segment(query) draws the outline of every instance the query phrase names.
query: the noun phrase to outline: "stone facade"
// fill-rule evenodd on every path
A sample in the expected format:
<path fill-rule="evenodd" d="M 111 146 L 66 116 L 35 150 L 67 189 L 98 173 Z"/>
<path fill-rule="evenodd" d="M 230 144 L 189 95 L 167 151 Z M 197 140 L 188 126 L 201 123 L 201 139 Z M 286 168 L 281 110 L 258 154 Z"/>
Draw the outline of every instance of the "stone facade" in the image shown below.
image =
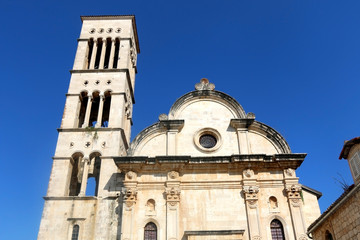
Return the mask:
<path fill-rule="evenodd" d="M 311 226 L 310 230 L 314 240 L 330 240 L 329 236 L 331 235 L 333 240 L 356 240 L 360 239 L 360 185 L 356 186 L 358 187 L 352 186 L 336 204 L 332 205 L 330 210 L 325 213 L 320 220 L 319 223 L 314 226 Z"/>
<path fill-rule="evenodd" d="M 139 52 L 134 16 L 82 16 L 83 24 L 71 79 L 47 194 L 38 239 L 147 239 L 167 240 L 234 239 L 272 239 L 272 223 L 276 220 L 284 240 L 307 239 L 306 228 L 321 214 L 317 200 L 321 196 L 318 192 L 300 184 L 296 172 L 307 154 L 292 153 L 286 141 L 276 130 L 256 120 L 254 113 L 246 113 L 241 105 L 229 95 L 215 90 L 215 85 L 204 79 L 195 85 L 195 90 L 180 97 L 173 105 L 168 114 L 159 115 L 159 121 L 140 132 L 130 144 L 131 117 L 136 67 L 136 57 Z M 89 195 L 87 181 L 93 178 L 96 182 L 95 192 Z"/>
<path fill-rule="evenodd" d="M 360 152 L 360 136 L 349 141 L 346 141 L 340 154 L 339 159 L 348 159 L 350 168 L 355 184 L 349 186 L 339 198 L 308 228 L 308 232 L 312 235 L 315 240 L 360 240 L 360 179 L 358 169 L 360 169 L 360 163 L 355 159 Z M 351 163 L 350 162 L 355 160 L 355 162 Z"/>

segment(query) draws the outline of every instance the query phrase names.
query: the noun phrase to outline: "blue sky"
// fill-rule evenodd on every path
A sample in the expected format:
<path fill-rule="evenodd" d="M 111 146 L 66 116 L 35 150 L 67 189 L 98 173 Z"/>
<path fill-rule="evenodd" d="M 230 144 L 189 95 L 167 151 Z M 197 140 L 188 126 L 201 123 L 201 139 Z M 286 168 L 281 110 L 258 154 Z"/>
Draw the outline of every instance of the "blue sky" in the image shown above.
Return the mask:
<path fill-rule="evenodd" d="M 1 143 L 2 163 L 0 206 L 0 239 L 36 239 L 45 197 L 57 138 L 57 132 L 61 119 L 72 66 L 81 26 L 79 15 L 136 14 L 141 52 L 138 57 L 138 70 L 135 89 L 134 121 L 132 137 L 144 128 L 157 120 L 159 114 L 166 113 L 177 98 L 194 89 L 194 85 L 204 76 L 216 85 L 216 90 L 223 91 L 238 100 L 246 112 L 255 112 L 257 120 L 273 127 L 283 135 L 294 153 L 309 153 L 304 162 L 297 172 L 301 183 L 321 191 L 325 195 L 319 200 L 322 212 L 341 194 L 342 188 L 333 180 L 341 174 L 348 183 L 352 183 L 347 162 L 338 160 L 343 142 L 359 135 L 360 44 L 360 1 L 259 1 L 135 1 L 17 1 L 3 0 L 0 9 L 1 32 L 0 45 L 0 63 L 2 90 L 1 104 L 2 114 L 0 121 L 3 130 L 0 139 Z"/>

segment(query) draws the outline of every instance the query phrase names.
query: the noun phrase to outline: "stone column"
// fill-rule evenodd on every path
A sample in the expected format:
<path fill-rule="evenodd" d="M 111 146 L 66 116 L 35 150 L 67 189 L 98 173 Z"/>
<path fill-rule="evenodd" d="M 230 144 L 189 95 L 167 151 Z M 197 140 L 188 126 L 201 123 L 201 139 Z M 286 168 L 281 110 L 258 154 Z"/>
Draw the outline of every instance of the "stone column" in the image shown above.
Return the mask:
<path fill-rule="evenodd" d="M 103 111 L 103 107 L 105 98 L 103 93 L 101 93 L 99 97 L 100 97 L 99 109 L 98 111 L 97 122 L 95 127 L 101 127 L 102 119 Z"/>
<path fill-rule="evenodd" d="M 245 199 L 247 216 L 249 233 L 249 236 L 251 240 L 260 240 L 261 238 L 261 233 L 258 204 L 258 196 L 259 188 L 256 184 L 256 180 L 255 176 L 254 171 L 250 169 L 247 169 L 243 171 L 243 185 L 244 183 L 243 190 L 244 197 Z"/>
<path fill-rule="evenodd" d="M 87 180 L 88 176 L 89 164 L 90 162 L 88 157 L 84 157 L 83 160 L 84 161 L 83 168 L 82 178 L 80 191 L 79 196 L 85 196 L 86 194 Z"/>
<path fill-rule="evenodd" d="M 84 122 L 82 126 L 82 128 L 84 128 L 88 127 L 89 123 L 90 115 L 92 104 L 92 100 L 93 96 L 88 94 L 88 100 L 85 116 Z"/>
<path fill-rule="evenodd" d="M 165 191 L 167 208 L 166 215 L 166 231 L 167 237 L 166 235 L 166 240 L 176 240 L 180 239 L 179 232 L 179 215 L 180 193 L 181 193 L 180 186 L 179 173 L 175 171 L 172 171 L 168 173 L 168 181 L 166 182 L 166 186 Z"/>
<path fill-rule="evenodd" d="M 99 69 L 104 69 L 105 56 L 106 50 L 106 48 L 107 42 L 105 37 L 103 40 L 102 38 L 102 46 L 100 58 Z"/>
<path fill-rule="evenodd" d="M 121 239 L 124 240 L 129 240 L 133 239 L 134 231 L 135 233 L 136 229 L 134 229 L 135 220 L 136 216 L 134 216 L 134 205 L 136 204 L 137 198 L 137 174 L 134 172 L 130 171 L 125 174 L 124 188 L 122 192 L 123 196 L 123 202 L 122 225 L 122 235 Z"/>
<path fill-rule="evenodd" d="M 115 47 L 116 39 L 111 39 L 111 45 L 110 56 L 108 69 L 113 69 L 114 57 L 115 51 Z"/>
<path fill-rule="evenodd" d="M 91 56 L 90 65 L 89 69 L 94 69 L 95 65 L 96 56 L 98 44 L 98 41 L 95 39 L 94 39 L 92 52 Z"/>

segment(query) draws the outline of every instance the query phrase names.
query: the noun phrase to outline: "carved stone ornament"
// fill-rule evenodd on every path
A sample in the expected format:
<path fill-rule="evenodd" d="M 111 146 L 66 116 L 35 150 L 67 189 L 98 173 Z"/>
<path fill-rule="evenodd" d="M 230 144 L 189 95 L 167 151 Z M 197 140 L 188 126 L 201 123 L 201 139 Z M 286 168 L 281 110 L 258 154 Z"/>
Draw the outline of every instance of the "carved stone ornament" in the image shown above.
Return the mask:
<path fill-rule="evenodd" d="M 248 178 L 252 177 L 253 175 L 254 177 L 254 171 L 250 169 L 247 169 L 243 171 L 243 175 Z"/>
<path fill-rule="evenodd" d="M 249 208 L 253 209 L 257 208 L 257 200 L 253 199 L 255 200 L 247 200 L 247 201 Z"/>
<path fill-rule="evenodd" d="M 287 186 L 285 189 L 288 195 L 288 198 L 293 198 L 297 199 L 301 198 L 301 197 L 300 193 L 302 189 L 300 185 L 296 184 L 297 185 L 293 184 L 295 185 Z"/>
<path fill-rule="evenodd" d="M 179 187 L 169 187 L 165 189 L 166 196 L 166 200 L 171 204 L 175 204 L 180 201 L 180 195 L 181 191 Z"/>
<path fill-rule="evenodd" d="M 213 90 L 215 89 L 215 85 L 211 83 L 209 83 L 209 80 L 205 78 L 202 78 L 200 81 L 200 83 L 198 83 L 195 85 L 195 89 L 198 90 Z"/>
<path fill-rule="evenodd" d="M 289 168 L 285 170 L 285 172 L 286 176 L 291 177 L 293 177 L 295 172 L 293 169 Z"/>
<path fill-rule="evenodd" d="M 161 114 L 160 114 L 158 118 L 160 122 L 161 121 L 168 120 L 168 118 L 167 114 L 163 114 L 165 113 Z"/>
<path fill-rule="evenodd" d="M 257 195 L 259 191 L 259 187 L 257 186 L 244 186 L 243 189 L 245 196 L 246 200 L 251 202 L 250 203 L 250 205 L 252 200 L 257 200 L 258 196 Z"/>
<path fill-rule="evenodd" d="M 252 236 L 251 240 L 261 240 L 261 237 L 257 235 L 253 236 Z"/>
<path fill-rule="evenodd" d="M 175 171 L 170 171 L 172 172 L 168 172 L 168 178 L 173 180 L 179 178 L 179 173 Z"/>
<path fill-rule="evenodd" d="M 135 202 L 136 204 L 137 196 L 137 189 L 135 188 L 125 188 L 122 192 L 124 201 L 127 207 L 132 207 Z"/>
<path fill-rule="evenodd" d="M 291 199 L 290 202 L 293 207 L 300 207 L 300 202 L 301 204 L 300 199 Z"/>
<path fill-rule="evenodd" d="M 136 66 L 137 55 L 134 47 L 133 46 L 130 50 L 130 55 L 131 61 L 134 67 Z"/>
<path fill-rule="evenodd" d="M 131 181 L 135 181 L 137 177 L 137 174 L 136 173 L 132 171 L 128 171 L 126 174 L 126 180 Z"/>
<path fill-rule="evenodd" d="M 126 97 L 125 110 L 125 114 L 128 119 L 131 119 L 132 117 L 132 103 L 129 89 L 127 89 L 126 92 Z"/>
<path fill-rule="evenodd" d="M 247 112 L 246 118 L 249 119 L 255 119 L 255 114 L 251 112 L 249 112 L 248 114 Z"/>

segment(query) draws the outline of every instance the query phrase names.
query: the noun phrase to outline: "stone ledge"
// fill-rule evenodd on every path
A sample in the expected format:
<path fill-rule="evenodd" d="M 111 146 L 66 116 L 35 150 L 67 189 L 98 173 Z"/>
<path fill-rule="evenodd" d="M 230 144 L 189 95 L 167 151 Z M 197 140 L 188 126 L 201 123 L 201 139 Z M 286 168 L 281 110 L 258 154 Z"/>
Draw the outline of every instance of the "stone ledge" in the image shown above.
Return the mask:
<path fill-rule="evenodd" d="M 299 153 L 301 154 L 277 154 L 273 155 L 257 154 L 229 155 L 231 156 L 213 156 L 209 157 L 203 156 L 198 157 L 184 156 L 157 156 L 153 157 L 139 156 L 128 156 L 120 157 L 114 156 L 113 158 L 116 165 L 120 168 L 128 168 L 130 164 L 133 167 L 140 167 L 144 165 L 156 165 L 177 164 L 183 168 L 191 167 L 192 168 L 203 165 L 206 166 L 218 164 L 229 165 L 229 168 L 238 167 L 245 167 L 249 168 L 253 167 L 258 168 L 280 168 L 284 169 L 289 168 L 297 169 L 301 164 L 305 158 L 306 154 Z"/>
<path fill-rule="evenodd" d="M 229 235 L 238 234 L 242 234 L 246 231 L 244 230 L 202 230 L 200 231 L 185 231 L 184 234 L 187 235 Z"/>

